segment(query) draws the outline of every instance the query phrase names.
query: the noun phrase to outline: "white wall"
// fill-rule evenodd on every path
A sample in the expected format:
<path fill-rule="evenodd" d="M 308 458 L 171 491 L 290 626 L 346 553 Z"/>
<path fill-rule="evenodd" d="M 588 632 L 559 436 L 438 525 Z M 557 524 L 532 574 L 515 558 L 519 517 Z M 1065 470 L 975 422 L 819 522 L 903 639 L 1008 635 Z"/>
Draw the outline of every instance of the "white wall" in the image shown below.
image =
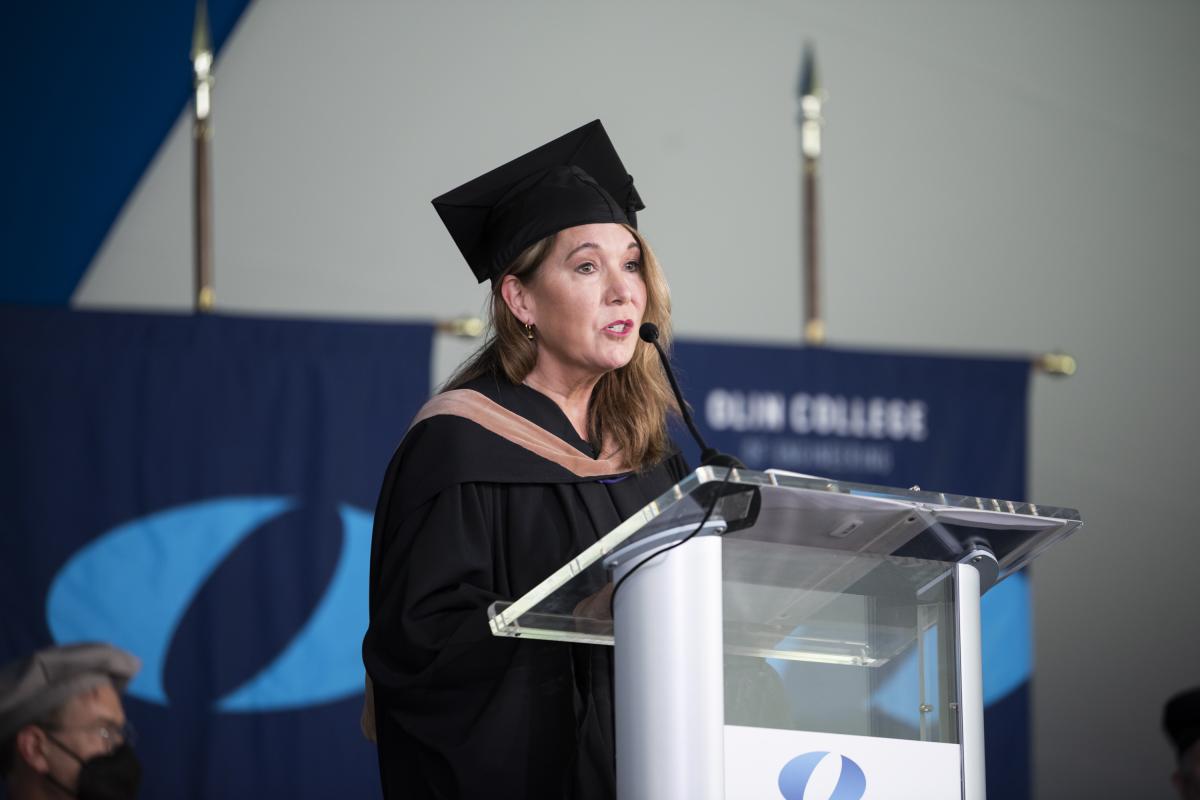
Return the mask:
<path fill-rule="evenodd" d="M 405 3 L 260 0 L 250 8 L 217 64 L 215 164 L 217 294 L 220 308 L 244 313 L 429 319 L 478 312 L 483 298 L 427 202 L 435 195 L 588 119 L 602 117 L 649 207 L 639 216 L 672 281 L 677 331 L 693 337 L 793 341 L 800 331 L 795 80 L 802 40 L 814 40 L 828 93 L 823 205 L 829 332 L 836 344 L 1011 353 L 1064 349 L 1079 358 L 1080 373 L 1069 380 L 1036 379 L 1033 387 L 1032 500 L 1082 509 L 1087 528 L 1040 561 L 1034 572 L 1036 641 L 1035 750 L 1038 798 L 1169 797 L 1170 752 L 1157 726 L 1162 702 L 1173 690 L 1200 683 L 1199 539 L 1190 523 L 1200 432 L 1196 411 L 1199 182 L 1200 5 L 1193 2 L 970 1 L 686 3 Z M 75 297 L 77 307 L 185 309 L 190 303 L 189 127 L 182 117 L 102 248 Z M 441 375 L 466 348 L 442 341 Z"/>

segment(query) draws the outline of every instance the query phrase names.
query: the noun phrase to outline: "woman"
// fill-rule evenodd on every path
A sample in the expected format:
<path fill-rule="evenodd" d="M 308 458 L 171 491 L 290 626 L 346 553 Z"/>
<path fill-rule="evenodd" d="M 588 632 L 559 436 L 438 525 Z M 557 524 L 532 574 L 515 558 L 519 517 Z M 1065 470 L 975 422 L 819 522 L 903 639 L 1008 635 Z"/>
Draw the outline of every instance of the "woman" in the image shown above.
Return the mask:
<path fill-rule="evenodd" d="M 433 201 L 479 281 L 492 280 L 492 338 L 418 415 L 389 466 L 376 514 L 372 555 L 371 620 L 363 654 L 374 695 L 375 724 L 384 794 L 391 798 L 611 798 L 615 796 L 611 648 L 492 637 L 485 610 L 493 601 L 517 598 L 683 477 L 687 469 L 667 438 L 665 417 L 674 406 L 654 350 L 638 340 L 638 327 L 647 320 L 669 335 L 669 298 L 661 270 L 635 225 L 641 201 L 598 120 L 570 133 Z M 604 606 L 606 576 L 591 575 L 584 610 Z"/>

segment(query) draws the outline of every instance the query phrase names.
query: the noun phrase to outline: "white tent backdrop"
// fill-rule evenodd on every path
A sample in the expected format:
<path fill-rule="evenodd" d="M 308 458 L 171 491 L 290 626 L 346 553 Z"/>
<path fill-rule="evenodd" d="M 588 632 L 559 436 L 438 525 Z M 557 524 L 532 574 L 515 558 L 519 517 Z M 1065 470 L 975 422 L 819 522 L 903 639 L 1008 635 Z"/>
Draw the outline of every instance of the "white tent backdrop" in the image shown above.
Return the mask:
<path fill-rule="evenodd" d="M 586 120 L 601 116 L 649 206 L 639 220 L 669 272 L 679 334 L 708 338 L 795 342 L 800 332 L 796 75 L 802 41 L 814 41 L 827 93 L 823 187 L 825 298 L 831 340 L 839 344 L 1010 353 L 1063 349 L 1078 357 L 1080 373 L 1067 381 L 1038 378 L 1032 394 L 1031 499 L 1082 509 L 1088 524 L 1080 535 L 1040 560 L 1035 573 L 1034 779 L 1038 798 L 1170 797 L 1171 753 L 1158 728 L 1162 703 L 1173 691 L 1200 682 L 1199 561 L 1190 502 L 1200 431 L 1195 415 L 1197 318 L 1200 106 L 1199 5 L 1192 2 L 894 2 L 618 3 L 584 6 L 549 2 L 409 3 L 258 0 L 248 9 L 217 63 L 214 156 L 217 307 L 239 313 L 374 318 L 438 318 L 479 311 L 483 298 L 427 201 L 437 194 Z M 186 309 L 190 304 L 190 120 L 183 114 L 130 200 L 73 298 L 80 308 Z M 443 378 L 467 348 L 442 341 L 436 371 Z"/>

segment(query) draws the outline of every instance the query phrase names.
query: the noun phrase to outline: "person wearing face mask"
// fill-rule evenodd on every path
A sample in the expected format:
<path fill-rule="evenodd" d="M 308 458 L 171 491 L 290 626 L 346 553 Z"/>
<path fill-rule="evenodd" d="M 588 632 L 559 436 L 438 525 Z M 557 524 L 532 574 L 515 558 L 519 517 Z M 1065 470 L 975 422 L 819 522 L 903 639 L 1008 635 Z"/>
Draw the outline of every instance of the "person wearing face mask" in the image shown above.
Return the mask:
<path fill-rule="evenodd" d="M 0 668 L 0 772 L 11 800 L 50 800 L 73 797 L 82 800 L 124 800 L 137 797 L 142 771 L 132 747 L 131 732 L 119 695 L 140 668 L 140 661 L 128 652 L 104 643 L 85 643 L 43 649 Z"/>

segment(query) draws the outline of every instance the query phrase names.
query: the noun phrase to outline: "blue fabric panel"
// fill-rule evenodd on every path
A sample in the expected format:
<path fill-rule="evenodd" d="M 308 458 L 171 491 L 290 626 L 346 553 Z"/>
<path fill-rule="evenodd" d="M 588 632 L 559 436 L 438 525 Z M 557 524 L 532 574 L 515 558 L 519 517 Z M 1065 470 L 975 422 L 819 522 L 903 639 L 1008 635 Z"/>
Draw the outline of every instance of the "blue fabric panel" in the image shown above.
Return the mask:
<path fill-rule="evenodd" d="M 195 8 L 193 0 L 145 0 L 118 3 L 48 2 L 13 3 L 5 12 L 5 46 L 0 49 L 0 67 L 4 76 L 6 123 L 0 129 L 6 161 L 0 223 L 0 303 L 66 304 L 125 202 L 188 101 L 192 83 L 190 55 Z M 248 0 L 208 0 L 213 45 L 221 47 L 246 7 Z"/>
<path fill-rule="evenodd" d="M 364 678 L 359 646 L 365 629 L 372 512 L 386 463 L 428 392 L 432 327 L 234 318 L 90 313 L 25 307 L 4 309 L 0 317 L 0 424 L 0 508 L 0 662 L 54 641 L 108 640 L 134 651 L 144 664 L 125 696 L 146 768 L 145 798 L 368 797 L 379 795 L 374 749 L 358 732 Z"/>
<path fill-rule="evenodd" d="M 685 394 L 693 405 L 696 423 L 712 446 L 737 456 L 752 468 L 772 467 L 868 483 L 907 487 L 915 484 L 941 491 L 1017 500 L 1025 496 L 1027 399 L 1029 362 L 1023 359 L 987 359 L 777 346 L 758 346 L 679 341 L 673 356 Z"/>
<path fill-rule="evenodd" d="M 428 391 L 432 327 L 237 318 L 93 313 L 9 306 L 0 310 L 0 504 L 0 661 L 49 642 L 104 638 L 134 650 L 145 665 L 127 692 L 127 711 L 142 733 L 140 749 L 147 765 L 145 798 L 378 796 L 374 749 L 358 735 L 362 672 L 358 643 L 365 625 L 371 513 L 386 461 Z M 1010 499 L 1024 496 L 1028 367 L 1026 362 L 685 342 L 675 352 L 700 423 L 713 444 L 749 461 L 883 484 L 912 484 Z M 1012 579 L 984 598 L 989 794 L 1016 800 L 1028 796 L 1028 590 L 1024 579 Z"/>

